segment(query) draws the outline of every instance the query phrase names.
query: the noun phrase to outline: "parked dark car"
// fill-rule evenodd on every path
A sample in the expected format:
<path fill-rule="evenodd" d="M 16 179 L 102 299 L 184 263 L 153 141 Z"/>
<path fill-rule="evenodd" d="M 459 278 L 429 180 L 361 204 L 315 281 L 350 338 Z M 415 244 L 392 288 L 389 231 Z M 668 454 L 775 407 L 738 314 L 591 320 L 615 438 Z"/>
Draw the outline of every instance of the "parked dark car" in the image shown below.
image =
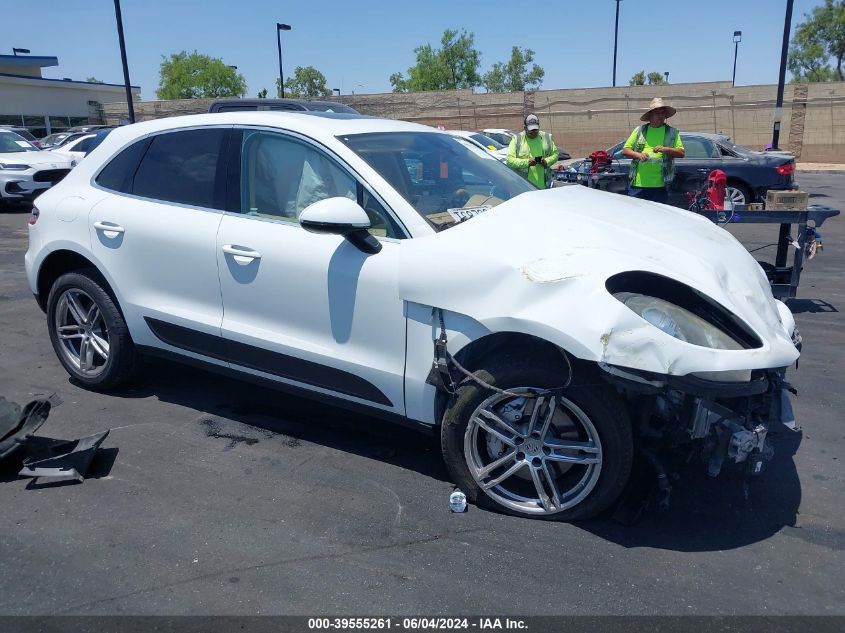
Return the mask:
<path fill-rule="evenodd" d="M 676 176 L 669 190 L 669 204 L 685 208 L 690 204 L 686 193 L 700 189 L 704 186 L 708 174 L 715 169 L 720 169 L 727 175 L 727 197 L 736 204 L 745 204 L 764 200 L 768 190 L 785 190 L 795 188 L 795 161 L 793 155 L 776 152 L 759 152 L 734 144 L 727 135 L 682 132 L 681 136 L 687 157 L 675 161 Z M 559 180 L 575 181 L 593 185 L 617 193 L 626 193 L 628 171 L 631 160 L 622 156 L 623 141 L 607 150 L 613 161 L 597 180 L 589 178 L 590 160 L 577 161 L 555 177 Z"/>
<path fill-rule="evenodd" d="M 209 107 L 209 113 L 257 110 L 286 111 L 307 111 L 330 112 L 349 114 L 361 114 L 349 106 L 339 102 L 318 100 L 288 99 L 259 99 L 217 99 Z"/>

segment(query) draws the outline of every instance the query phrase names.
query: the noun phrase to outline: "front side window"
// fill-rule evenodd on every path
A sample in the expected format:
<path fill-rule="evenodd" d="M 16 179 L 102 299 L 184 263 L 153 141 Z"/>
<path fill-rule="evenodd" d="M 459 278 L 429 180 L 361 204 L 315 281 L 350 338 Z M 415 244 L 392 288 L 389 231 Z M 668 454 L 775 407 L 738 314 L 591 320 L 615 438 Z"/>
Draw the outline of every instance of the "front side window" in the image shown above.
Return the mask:
<path fill-rule="evenodd" d="M 533 186 L 484 150 L 447 134 L 432 132 L 383 132 L 344 136 L 339 138 L 376 171 L 421 215 L 438 227 L 449 225 L 448 212 L 468 208 L 493 207 L 522 193 L 535 190 Z"/>
<path fill-rule="evenodd" d="M 164 133 L 154 137 L 135 173 L 132 194 L 163 201 L 179 203 L 208 208 L 222 208 L 220 201 L 215 199 L 218 165 L 226 134 L 226 128 L 214 128 Z"/>
<path fill-rule="evenodd" d="M 241 174 L 241 213 L 269 217 L 297 223 L 300 212 L 314 202 L 330 197 L 346 197 L 356 201 L 356 181 L 325 155 L 309 145 L 288 137 L 261 131 L 245 131 L 243 139 Z"/>
<path fill-rule="evenodd" d="M 319 149 L 293 138 L 270 132 L 246 130 L 244 134 L 241 155 L 241 213 L 252 216 L 270 218 L 293 223 L 297 222 L 302 211 L 315 202 L 332 197 L 345 197 L 355 201 L 366 211 L 371 223 L 370 233 L 384 237 L 399 237 L 401 232 L 396 223 L 373 196 L 346 171 Z"/>

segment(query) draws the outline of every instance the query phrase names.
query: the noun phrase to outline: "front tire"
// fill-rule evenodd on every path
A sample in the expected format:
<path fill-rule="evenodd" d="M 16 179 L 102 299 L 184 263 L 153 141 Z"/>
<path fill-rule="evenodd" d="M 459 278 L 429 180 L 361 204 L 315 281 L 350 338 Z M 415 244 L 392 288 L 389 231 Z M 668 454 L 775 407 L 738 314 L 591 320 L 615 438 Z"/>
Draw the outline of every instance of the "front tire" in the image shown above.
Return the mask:
<path fill-rule="evenodd" d="M 56 280 L 49 293 L 47 308 L 48 330 L 55 353 L 66 370 L 75 380 L 91 390 L 106 390 L 117 386 L 129 380 L 135 373 L 138 357 L 123 316 L 109 293 L 105 290 L 106 284 L 93 270 L 83 270 L 64 274 Z"/>
<path fill-rule="evenodd" d="M 532 397 L 497 394 L 468 378 L 462 381 L 444 415 L 441 428 L 441 445 L 445 462 L 456 484 L 477 504 L 518 516 L 566 521 L 591 518 L 608 508 L 618 497 L 628 480 L 633 459 L 633 443 L 630 421 L 620 398 L 612 388 L 600 384 L 569 386 L 561 395 Z M 535 393 L 560 386 L 567 378 L 552 365 L 539 362 L 510 363 L 501 361 L 475 372 L 475 376 L 492 385 L 518 394 Z"/>

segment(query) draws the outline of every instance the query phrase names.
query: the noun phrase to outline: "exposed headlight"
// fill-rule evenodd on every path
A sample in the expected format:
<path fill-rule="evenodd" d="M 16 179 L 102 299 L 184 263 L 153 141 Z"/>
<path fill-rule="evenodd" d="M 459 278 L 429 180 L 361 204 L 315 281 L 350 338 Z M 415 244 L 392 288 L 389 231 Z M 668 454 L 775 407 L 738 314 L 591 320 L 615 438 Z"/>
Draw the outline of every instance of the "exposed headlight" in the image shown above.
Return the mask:
<path fill-rule="evenodd" d="M 0 169 L 13 170 L 26 170 L 30 168 L 30 165 L 23 164 L 7 163 L 0 163 Z"/>
<path fill-rule="evenodd" d="M 691 344 L 712 349 L 733 350 L 740 350 L 744 347 L 720 329 L 689 311 L 664 300 L 641 294 L 621 292 L 613 295 L 622 303 L 656 328 L 677 339 Z"/>

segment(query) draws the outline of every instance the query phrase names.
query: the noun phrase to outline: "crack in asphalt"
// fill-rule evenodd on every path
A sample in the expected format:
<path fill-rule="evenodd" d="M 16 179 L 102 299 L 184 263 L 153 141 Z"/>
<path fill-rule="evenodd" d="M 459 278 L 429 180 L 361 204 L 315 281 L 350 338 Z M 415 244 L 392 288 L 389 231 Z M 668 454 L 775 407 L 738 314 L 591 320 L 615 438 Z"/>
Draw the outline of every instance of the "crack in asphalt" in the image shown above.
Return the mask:
<path fill-rule="evenodd" d="M 334 554 L 322 554 L 286 559 L 242 567 L 228 568 L 177 581 L 140 589 L 130 592 L 83 603 L 76 604 L 57 611 L 53 615 L 68 615 L 79 609 L 89 608 L 94 606 L 156 591 L 187 585 L 197 581 L 206 580 L 221 576 L 231 577 L 233 573 L 242 573 L 250 571 L 264 569 L 296 563 L 321 560 L 340 559 L 349 556 L 364 554 L 409 546 L 422 545 L 441 540 L 449 540 L 456 536 L 485 531 L 481 528 L 472 528 L 429 537 L 411 540 L 393 544 L 348 551 Z"/>

